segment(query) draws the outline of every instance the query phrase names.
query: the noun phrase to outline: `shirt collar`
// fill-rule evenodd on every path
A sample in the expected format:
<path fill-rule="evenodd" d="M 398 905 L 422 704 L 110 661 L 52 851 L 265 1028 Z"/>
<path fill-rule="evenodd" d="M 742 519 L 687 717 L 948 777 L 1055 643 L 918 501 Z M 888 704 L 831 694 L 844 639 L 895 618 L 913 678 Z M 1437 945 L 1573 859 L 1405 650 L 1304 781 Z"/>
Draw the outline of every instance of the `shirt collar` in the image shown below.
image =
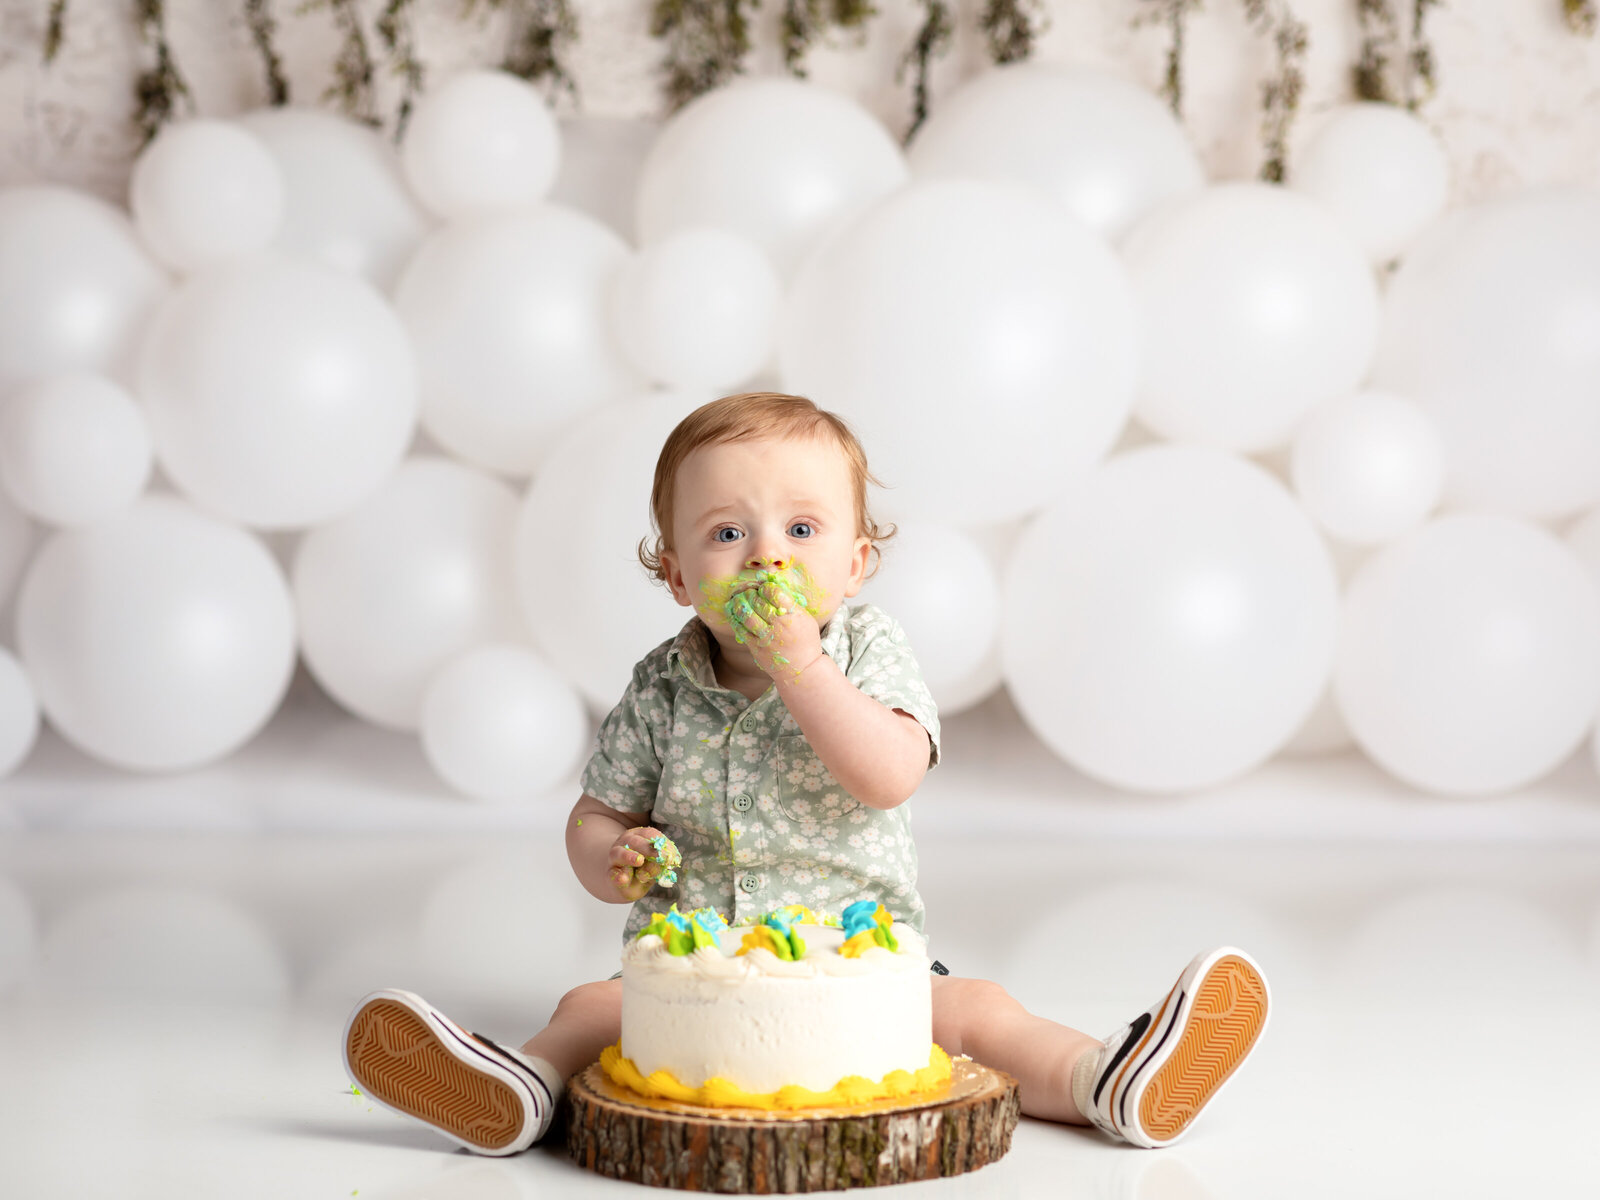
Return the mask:
<path fill-rule="evenodd" d="M 690 678 L 704 689 L 722 689 L 714 677 L 710 656 L 712 635 L 700 617 L 695 616 L 686 623 L 674 639 L 661 674 L 663 678 L 673 678 L 684 669 Z M 847 626 L 849 611 L 848 606 L 842 605 L 831 615 L 827 624 L 820 630 L 822 651 L 844 669 L 848 664 L 845 660 L 848 650 Z"/>

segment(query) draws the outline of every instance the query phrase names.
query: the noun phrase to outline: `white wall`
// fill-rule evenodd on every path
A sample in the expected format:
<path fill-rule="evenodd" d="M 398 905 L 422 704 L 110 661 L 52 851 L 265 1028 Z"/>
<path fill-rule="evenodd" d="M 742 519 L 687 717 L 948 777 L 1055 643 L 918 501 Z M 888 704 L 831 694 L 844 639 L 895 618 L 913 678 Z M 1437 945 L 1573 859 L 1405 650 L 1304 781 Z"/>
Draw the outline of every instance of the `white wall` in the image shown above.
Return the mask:
<path fill-rule="evenodd" d="M 1445 141 L 1455 170 L 1455 200 L 1475 200 L 1549 182 L 1600 186 L 1600 40 L 1576 37 L 1562 25 L 1560 0 L 1452 0 L 1428 16 L 1441 88 L 1422 112 Z M 122 200 L 134 145 L 131 80 L 145 58 L 129 16 L 130 0 L 71 0 L 66 49 L 48 69 L 39 60 L 47 0 L 0 0 L 0 184 L 37 180 L 68 182 Z M 1241 0 L 1209 0 L 1188 27 L 1186 120 L 1215 178 L 1253 177 L 1260 163 L 1258 88 L 1273 52 L 1246 27 Z M 582 23 L 580 48 L 569 57 L 586 116 L 650 118 L 661 112 L 656 70 L 663 47 L 648 35 L 649 0 L 574 0 Z M 229 115 L 264 102 L 263 69 L 240 16 L 242 0 L 167 0 L 174 53 L 204 115 Z M 1156 89 L 1163 73 L 1166 33 L 1130 24 L 1147 0 L 1045 0 L 1054 25 L 1041 40 L 1036 58 L 1111 67 Z M 810 60 L 813 78 L 858 97 L 899 134 L 910 122 L 909 88 L 893 81 L 896 62 L 915 32 L 922 9 L 911 0 L 878 0 L 881 13 L 865 46 L 816 51 Z M 1350 67 L 1360 40 L 1354 0 L 1288 0 L 1311 30 L 1306 96 L 1295 137 L 1304 137 L 1330 105 L 1350 97 Z M 419 55 L 437 76 L 457 65 L 497 61 L 504 28 L 497 19 L 458 19 L 466 0 L 417 0 Z M 294 101 L 315 104 L 330 80 L 337 39 L 329 13 L 294 15 L 300 0 L 271 0 Z M 984 66 L 978 0 L 963 0 L 955 50 L 934 68 L 934 101 Z M 776 28 L 780 6 L 769 2 L 758 11 L 753 74 L 782 69 Z M 384 111 L 391 111 L 395 84 L 386 77 Z M 363 0 L 369 20 L 381 8 L 376 0 Z M 1395 7 L 1409 14 L 1410 0 L 1395 0 Z"/>

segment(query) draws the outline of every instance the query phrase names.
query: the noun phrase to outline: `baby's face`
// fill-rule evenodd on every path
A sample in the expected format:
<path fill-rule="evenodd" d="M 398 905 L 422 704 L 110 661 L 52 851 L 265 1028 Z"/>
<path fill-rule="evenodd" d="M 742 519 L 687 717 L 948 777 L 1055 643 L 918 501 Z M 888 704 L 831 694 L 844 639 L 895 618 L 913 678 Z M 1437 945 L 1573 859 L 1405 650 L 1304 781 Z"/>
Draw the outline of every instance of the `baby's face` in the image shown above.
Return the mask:
<path fill-rule="evenodd" d="M 843 600 L 858 593 L 866 571 L 871 541 L 858 535 L 850 472 L 843 454 L 830 439 L 772 438 L 698 447 L 679 467 L 674 492 L 673 550 L 662 553 L 668 583 L 680 605 L 693 606 L 726 649 L 734 645 L 733 629 L 723 608 L 731 595 L 757 582 L 764 572 L 777 572 L 820 624 L 824 625 Z"/>

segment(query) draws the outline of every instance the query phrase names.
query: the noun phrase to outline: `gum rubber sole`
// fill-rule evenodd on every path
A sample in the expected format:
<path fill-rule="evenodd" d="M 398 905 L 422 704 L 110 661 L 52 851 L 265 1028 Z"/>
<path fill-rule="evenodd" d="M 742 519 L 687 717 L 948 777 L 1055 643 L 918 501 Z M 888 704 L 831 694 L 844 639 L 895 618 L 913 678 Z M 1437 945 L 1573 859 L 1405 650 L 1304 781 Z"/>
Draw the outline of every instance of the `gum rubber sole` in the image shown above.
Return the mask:
<path fill-rule="evenodd" d="M 462 1062 L 441 1044 L 439 1034 L 406 1005 L 390 999 L 377 999 L 366 1005 L 351 1023 L 347 1045 L 348 1063 L 360 1089 L 391 1107 L 433 1125 L 486 1150 L 500 1150 L 513 1143 L 524 1125 L 525 1100 L 509 1085 Z"/>
<path fill-rule="evenodd" d="M 1267 990 L 1257 970 L 1242 958 L 1227 954 L 1208 970 L 1194 995 L 1189 1020 L 1171 1054 L 1152 1077 L 1139 1103 L 1139 1122 L 1153 1140 L 1165 1142 L 1180 1134 L 1248 1054 L 1265 1024 L 1268 1009 Z"/>

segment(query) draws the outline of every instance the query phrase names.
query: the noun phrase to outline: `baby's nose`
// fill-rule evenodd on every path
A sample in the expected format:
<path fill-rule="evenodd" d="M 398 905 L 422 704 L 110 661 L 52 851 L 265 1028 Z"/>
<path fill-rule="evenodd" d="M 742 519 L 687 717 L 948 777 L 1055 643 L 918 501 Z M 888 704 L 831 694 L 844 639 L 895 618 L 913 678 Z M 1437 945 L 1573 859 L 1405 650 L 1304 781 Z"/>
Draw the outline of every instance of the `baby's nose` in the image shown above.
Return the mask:
<path fill-rule="evenodd" d="M 747 567 L 751 569 L 758 569 L 769 566 L 775 570 L 784 570 L 789 564 L 789 560 L 779 557 L 775 558 L 753 557 L 747 561 Z"/>

